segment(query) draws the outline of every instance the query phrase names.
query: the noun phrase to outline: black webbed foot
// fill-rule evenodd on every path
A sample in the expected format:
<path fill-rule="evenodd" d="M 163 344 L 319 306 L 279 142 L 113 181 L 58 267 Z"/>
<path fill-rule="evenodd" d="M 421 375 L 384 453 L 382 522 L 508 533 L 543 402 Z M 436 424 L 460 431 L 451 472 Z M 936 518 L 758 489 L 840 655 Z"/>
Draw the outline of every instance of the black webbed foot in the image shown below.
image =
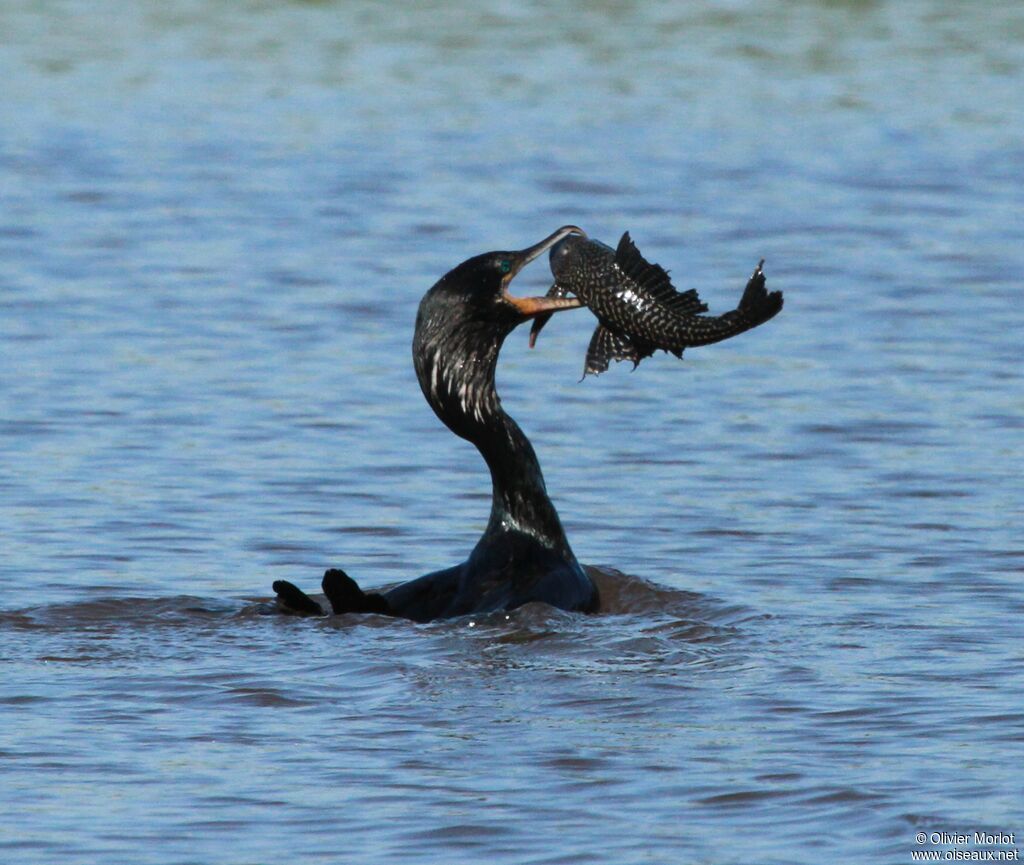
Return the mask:
<path fill-rule="evenodd" d="M 274 581 L 272 588 L 277 595 L 279 604 L 285 612 L 306 616 L 322 616 L 327 614 L 322 607 L 299 588 L 290 582 L 283 580 Z"/>
<path fill-rule="evenodd" d="M 323 590 L 331 604 L 333 612 L 337 614 L 356 612 L 390 614 L 390 606 L 385 598 L 377 593 L 364 593 L 352 578 L 340 569 L 329 569 L 325 572 L 322 584 Z"/>

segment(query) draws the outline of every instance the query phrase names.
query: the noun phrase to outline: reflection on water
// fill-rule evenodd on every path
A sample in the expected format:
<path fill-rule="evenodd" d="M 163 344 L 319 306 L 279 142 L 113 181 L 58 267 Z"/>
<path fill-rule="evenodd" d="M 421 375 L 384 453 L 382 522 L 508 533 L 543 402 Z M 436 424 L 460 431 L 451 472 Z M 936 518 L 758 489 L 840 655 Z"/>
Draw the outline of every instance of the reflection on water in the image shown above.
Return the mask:
<path fill-rule="evenodd" d="M 0 342 L 0 531 L 3 800 L 12 826 L 0 839 L 6 862 L 253 862 L 279 859 L 536 863 L 909 861 L 916 831 L 1022 831 L 1020 687 L 1022 452 L 1021 314 L 1024 16 L 1018 3 L 748 2 L 410 5 L 399 12 L 373 3 L 18 3 L 0 7 Z M 326 566 L 343 566 L 368 587 L 391 583 L 464 559 L 486 519 L 489 489 L 481 460 L 439 425 L 419 395 L 408 352 L 420 294 L 455 262 L 484 249 L 527 245 L 568 221 L 613 244 L 623 231 L 718 311 L 730 305 L 758 257 L 787 306 L 768 326 L 727 343 L 576 383 L 592 323 L 585 312 L 558 317 L 532 353 L 522 332 L 508 339 L 498 378 L 505 404 L 532 438 L 577 556 L 596 565 L 610 613 L 589 618 L 532 607 L 504 616 L 418 626 L 374 617 L 303 620 L 258 614 L 276 577 L 312 586 Z M 546 289 L 543 264 L 519 276 L 522 293 Z"/>

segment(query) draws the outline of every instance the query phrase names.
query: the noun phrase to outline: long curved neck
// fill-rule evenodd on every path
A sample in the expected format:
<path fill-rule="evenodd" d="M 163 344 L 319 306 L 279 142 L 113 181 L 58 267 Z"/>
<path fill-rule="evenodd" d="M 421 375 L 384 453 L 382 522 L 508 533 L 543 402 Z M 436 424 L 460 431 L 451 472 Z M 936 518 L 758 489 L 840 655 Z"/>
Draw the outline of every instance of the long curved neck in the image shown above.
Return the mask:
<path fill-rule="evenodd" d="M 476 445 L 490 470 L 492 481 L 492 509 L 484 537 L 502 532 L 517 531 L 530 535 L 552 549 L 571 555 L 567 539 L 556 511 L 547 494 L 542 472 L 533 447 L 518 425 L 503 409 L 495 387 L 495 371 L 501 340 L 494 340 L 494 334 L 473 334 L 467 331 L 457 342 L 447 340 L 420 344 L 415 352 L 416 371 L 425 397 L 437 415 L 454 433 Z"/>
<path fill-rule="evenodd" d="M 557 549 L 568 549 L 568 543 L 555 508 L 548 496 L 540 465 L 531 443 L 518 425 L 500 406 L 500 400 L 492 387 L 497 411 L 491 418 L 485 435 L 469 439 L 479 450 L 490 470 L 492 481 L 492 506 L 487 533 L 514 530 L 526 533 Z"/>

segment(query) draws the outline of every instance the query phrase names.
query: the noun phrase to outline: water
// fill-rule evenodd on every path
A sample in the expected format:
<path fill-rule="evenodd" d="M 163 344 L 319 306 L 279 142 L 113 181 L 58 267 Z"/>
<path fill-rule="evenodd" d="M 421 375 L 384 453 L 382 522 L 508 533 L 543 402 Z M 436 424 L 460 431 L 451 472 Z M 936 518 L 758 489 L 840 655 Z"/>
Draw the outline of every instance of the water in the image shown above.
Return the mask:
<path fill-rule="evenodd" d="M 726 863 L 910 862 L 913 851 L 1011 849 L 1018 845 L 918 845 L 917 832 L 1024 832 L 1022 631 L 1024 396 L 1020 273 L 1024 272 L 1024 13 L 1018 3 L 887 2 L 469 4 L 395 8 L 364 2 L 12 3 L 0 7 L 0 346 L 0 607 L 1 857 L 15 863 L 263 863 L 267 862 Z M 418 392 L 408 352 L 416 303 L 435 278 L 471 253 L 531 244 L 568 221 L 611 243 L 628 228 L 644 252 L 720 311 L 733 304 L 759 257 L 787 306 L 773 322 L 736 340 L 577 383 L 592 322 L 583 312 L 555 318 L 532 353 L 523 331 L 509 338 L 498 374 L 505 405 L 532 437 L 575 550 L 602 582 L 610 612 L 587 618 L 533 606 L 505 615 L 420 626 L 367 616 L 310 621 L 259 615 L 274 578 L 314 588 L 325 566 L 341 566 L 372 587 L 461 561 L 483 528 L 490 488 L 480 458 L 437 423 Z M 516 280 L 520 294 L 547 288 L 541 263 Z"/>

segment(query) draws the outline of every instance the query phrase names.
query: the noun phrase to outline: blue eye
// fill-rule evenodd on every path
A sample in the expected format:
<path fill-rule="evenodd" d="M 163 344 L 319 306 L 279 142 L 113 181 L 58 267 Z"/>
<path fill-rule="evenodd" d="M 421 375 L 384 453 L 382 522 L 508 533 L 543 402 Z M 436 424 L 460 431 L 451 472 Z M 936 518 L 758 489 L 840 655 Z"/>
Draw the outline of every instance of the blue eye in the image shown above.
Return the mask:
<path fill-rule="evenodd" d="M 506 259 L 501 261 L 499 266 L 502 273 L 505 274 L 509 273 L 511 269 L 511 262 Z"/>

